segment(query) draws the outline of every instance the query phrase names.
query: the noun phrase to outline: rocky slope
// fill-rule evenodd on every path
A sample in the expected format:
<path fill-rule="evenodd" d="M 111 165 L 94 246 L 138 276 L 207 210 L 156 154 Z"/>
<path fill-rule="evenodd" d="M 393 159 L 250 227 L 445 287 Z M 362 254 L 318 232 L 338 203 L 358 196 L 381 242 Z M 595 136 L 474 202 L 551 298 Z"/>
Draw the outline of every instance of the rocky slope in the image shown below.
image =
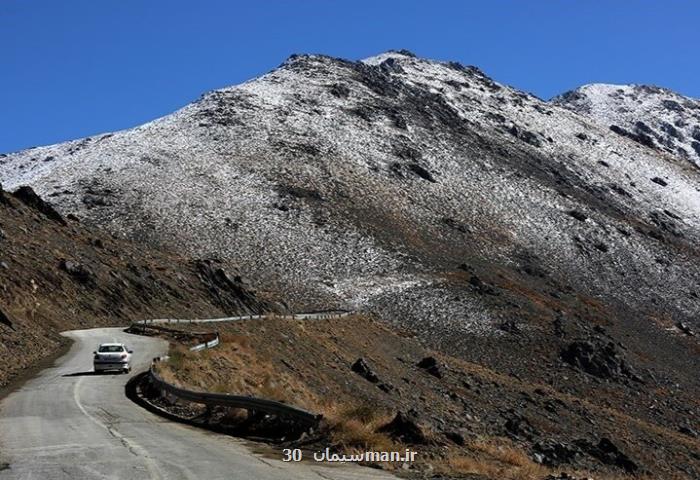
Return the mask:
<path fill-rule="evenodd" d="M 182 344 L 170 349 L 171 361 L 160 364 L 160 374 L 170 382 L 196 391 L 221 391 L 272 398 L 323 414 L 326 419 L 320 430 L 328 433 L 309 449 L 316 452 L 328 446 L 347 452 L 358 450 L 402 450 L 408 446 L 418 452 L 416 462 L 410 465 L 411 478 L 460 478 L 498 480 L 543 480 L 551 474 L 567 471 L 571 479 L 620 480 L 622 473 L 638 478 L 695 478 L 700 470 L 699 440 L 631 414 L 630 406 L 607 394 L 608 405 L 598 405 L 587 397 L 566 394 L 543 383 L 533 383 L 446 355 L 425 350 L 418 340 L 366 317 L 355 316 L 351 318 L 309 322 L 284 319 L 251 320 L 227 324 L 183 326 L 187 329 L 217 331 L 221 336 L 221 345 L 205 352 L 189 352 Z M 162 407 L 223 428 L 231 434 L 290 438 L 289 428 L 276 429 L 268 423 L 255 425 L 225 409 L 206 412 L 204 406 L 160 399 Z M 386 429 L 400 411 L 402 429 Z M 511 453 L 518 461 L 503 461 Z M 301 445 L 308 446 L 308 435 Z"/>
<path fill-rule="evenodd" d="M 6 360 L 0 370 L 0 387 L 35 362 L 52 354 L 62 344 L 58 332 L 68 329 L 127 324 L 133 320 L 158 317 L 197 318 L 203 315 L 221 316 L 228 313 L 257 311 L 274 309 L 275 305 L 260 299 L 236 279 L 235 273 L 228 274 L 213 260 L 190 260 L 178 255 L 144 247 L 91 230 L 71 218 L 64 218 L 26 187 L 12 194 L 0 189 L 0 356 Z"/>
<path fill-rule="evenodd" d="M 578 113 L 586 115 L 604 127 L 608 127 L 614 132 L 629 138 L 657 151 L 686 159 L 696 166 L 700 168 L 700 101 L 680 95 L 667 89 L 644 85 L 625 85 L 591 84 L 566 93 L 554 99 L 553 102 Z"/>

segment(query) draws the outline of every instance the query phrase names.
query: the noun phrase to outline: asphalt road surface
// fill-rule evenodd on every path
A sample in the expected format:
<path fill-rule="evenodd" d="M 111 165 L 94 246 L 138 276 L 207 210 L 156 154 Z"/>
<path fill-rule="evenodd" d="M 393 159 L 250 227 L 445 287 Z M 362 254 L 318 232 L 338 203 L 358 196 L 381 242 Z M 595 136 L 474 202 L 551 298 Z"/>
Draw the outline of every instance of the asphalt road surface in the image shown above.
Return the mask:
<path fill-rule="evenodd" d="M 161 480 L 179 479 L 274 480 L 350 480 L 395 478 L 381 471 L 352 465 L 331 465 L 313 462 L 285 463 L 269 455 L 264 456 L 254 453 L 244 441 L 165 420 L 141 408 L 125 397 L 124 386 L 131 376 L 147 368 L 152 358 L 165 352 L 168 343 L 160 339 L 126 334 L 120 328 L 70 331 L 64 334 L 76 340 L 69 352 L 57 361 L 55 367 L 49 368 L 4 399 L 0 405 L 0 479 L 74 480 L 78 479 Z M 134 350 L 131 375 L 117 374 L 93 374 L 92 369 L 92 353 L 98 344 L 111 341 L 124 342 Z"/>

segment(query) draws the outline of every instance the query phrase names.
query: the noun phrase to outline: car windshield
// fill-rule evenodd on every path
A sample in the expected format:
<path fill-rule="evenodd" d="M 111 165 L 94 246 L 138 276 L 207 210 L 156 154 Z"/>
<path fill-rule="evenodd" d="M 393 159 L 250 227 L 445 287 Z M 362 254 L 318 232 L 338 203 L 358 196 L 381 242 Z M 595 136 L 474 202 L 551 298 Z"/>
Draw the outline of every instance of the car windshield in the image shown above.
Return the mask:
<path fill-rule="evenodd" d="M 123 352 L 124 350 L 122 346 L 118 345 L 103 345 L 101 346 L 100 346 L 98 351 L 102 353 L 114 353 Z"/>

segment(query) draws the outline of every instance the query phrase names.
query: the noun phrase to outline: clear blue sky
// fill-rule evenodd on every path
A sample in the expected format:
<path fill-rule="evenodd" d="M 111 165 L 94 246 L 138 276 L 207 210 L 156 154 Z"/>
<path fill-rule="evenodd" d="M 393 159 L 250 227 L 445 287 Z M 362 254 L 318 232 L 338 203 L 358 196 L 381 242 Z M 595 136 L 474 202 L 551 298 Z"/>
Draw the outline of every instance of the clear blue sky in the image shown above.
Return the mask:
<path fill-rule="evenodd" d="M 324 1 L 92 0 L 0 0 L 0 153 L 134 126 L 171 112 L 215 88 L 235 84 L 273 69 L 292 53 L 322 53 L 356 60 L 390 49 L 408 48 L 421 56 L 479 66 L 493 78 L 545 98 L 580 85 L 593 82 L 658 84 L 700 98 L 700 1 L 544 1 L 530 0 L 438 1 Z"/>

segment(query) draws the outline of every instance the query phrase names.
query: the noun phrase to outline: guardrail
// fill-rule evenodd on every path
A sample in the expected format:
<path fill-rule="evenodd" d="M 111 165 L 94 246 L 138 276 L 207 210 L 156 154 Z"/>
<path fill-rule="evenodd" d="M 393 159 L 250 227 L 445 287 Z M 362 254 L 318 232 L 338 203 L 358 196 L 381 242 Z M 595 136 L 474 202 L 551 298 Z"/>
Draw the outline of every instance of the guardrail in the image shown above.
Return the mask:
<path fill-rule="evenodd" d="M 302 423 L 314 426 L 320 420 L 322 416 L 277 401 L 248 396 L 236 395 L 221 393 L 197 392 L 178 387 L 167 382 L 158 375 L 156 367 L 158 362 L 166 361 L 168 357 L 159 357 L 154 359 L 148 372 L 148 378 L 152 385 L 159 390 L 164 397 L 168 395 L 184 400 L 209 406 L 218 405 L 244 409 L 255 412 L 259 411 L 275 415 L 281 415 L 293 418 Z M 210 333 L 204 332 L 189 332 L 160 326 L 159 324 L 174 324 L 209 323 L 255 319 L 262 319 L 271 317 L 292 319 L 322 319 L 339 318 L 351 315 L 355 312 L 343 311 L 318 312 L 288 315 L 265 314 L 211 319 L 184 320 L 178 319 L 160 319 L 139 321 L 132 324 L 132 329 L 150 329 L 183 335 L 209 337 L 210 339 L 191 347 L 189 351 L 200 351 L 219 345 L 220 339 L 217 332 Z"/>
<path fill-rule="evenodd" d="M 314 312 L 291 314 L 256 314 L 208 319 L 156 319 L 142 320 L 135 322 L 137 325 L 172 324 L 187 324 L 212 323 L 236 321 L 260 319 L 272 318 L 291 319 L 305 319 L 310 320 L 315 319 L 319 320 L 326 319 L 340 318 L 352 315 L 354 311 L 333 310 L 335 311 Z"/>
<path fill-rule="evenodd" d="M 222 393 L 197 392 L 178 387 L 163 380 L 156 371 L 155 366 L 160 360 L 156 360 L 149 371 L 151 384 L 160 391 L 163 396 L 170 395 L 180 399 L 209 406 L 217 405 L 244 409 L 255 412 L 261 412 L 293 418 L 305 424 L 314 425 L 320 420 L 322 416 L 277 401 L 248 396 L 235 395 Z"/>

